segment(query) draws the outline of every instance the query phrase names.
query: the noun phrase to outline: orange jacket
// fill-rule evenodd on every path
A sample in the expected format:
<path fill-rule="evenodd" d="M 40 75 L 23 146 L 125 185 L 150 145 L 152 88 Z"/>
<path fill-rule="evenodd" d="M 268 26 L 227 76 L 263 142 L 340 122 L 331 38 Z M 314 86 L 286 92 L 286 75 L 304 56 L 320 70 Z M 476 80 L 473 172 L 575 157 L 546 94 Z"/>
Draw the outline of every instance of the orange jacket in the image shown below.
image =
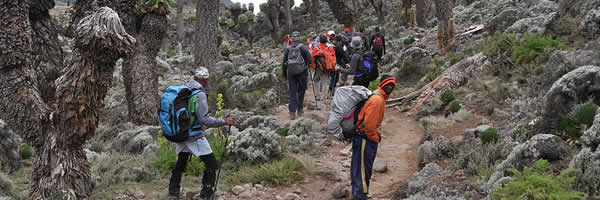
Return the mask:
<path fill-rule="evenodd" d="M 369 98 L 361 110 L 358 117 L 357 127 L 359 131 L 364 131 L 368 139 L 373 142 L 378 143 L 380 142 L 380 137 L 381 133 L 378 129 L 383 121 L 384 117 L 386 103 L 386 99 L 390 96 L 384 92 L 380 87 L 374 92 L 380 95 L 374 95 Z"/>

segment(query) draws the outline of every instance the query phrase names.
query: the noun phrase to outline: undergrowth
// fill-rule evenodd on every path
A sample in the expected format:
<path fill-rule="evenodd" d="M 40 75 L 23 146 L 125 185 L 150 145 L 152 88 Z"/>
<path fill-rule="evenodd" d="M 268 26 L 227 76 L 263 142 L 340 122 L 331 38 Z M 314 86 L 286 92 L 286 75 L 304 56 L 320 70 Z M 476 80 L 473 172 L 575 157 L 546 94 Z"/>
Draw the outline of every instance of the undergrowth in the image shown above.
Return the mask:
<path fill-rule="evenodd" d="M 578 141 L 583 132 L 592 125 L 595 117 L 598 106 L 593 103 L 589 102 L 581 104 L 574 106 L 576 107 L 564 117 L 553 124 L 553 127 L 557 135 L 570 140 L 574 141 Z"/>
<path fill-rule="evenodd" d="M 234 186 L 248 183 L 252 183 L 256 184 L 261 183 L 265 183 L 279 186 L 282 185 L 288 185 L 299 178 L 300 178 L 300 172 L 304 167 L 303 163 L 294 157 L 286 154 L 283 159 L 269 163 L 266 163 L 256 167 L 243 167 L 229 176 L 225 178 L 224 182 L 230 190 Z"/>

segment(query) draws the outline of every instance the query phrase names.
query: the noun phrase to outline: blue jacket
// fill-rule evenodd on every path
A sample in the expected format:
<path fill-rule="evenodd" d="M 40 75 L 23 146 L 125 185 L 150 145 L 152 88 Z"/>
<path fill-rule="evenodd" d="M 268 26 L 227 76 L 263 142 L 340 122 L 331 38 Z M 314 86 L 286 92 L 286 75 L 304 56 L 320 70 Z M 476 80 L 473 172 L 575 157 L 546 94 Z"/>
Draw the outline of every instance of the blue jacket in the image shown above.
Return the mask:
<path fill-rule="evenodd" d="M 293 40 L 292 45 L 288 47 L 285 48 L 284 52 L 282 68 L 282 75 L 285 77 L 287 77 L 287 66 L 288 56 L 288 52 L 290 48 L 296 48 L 300 43 L 301 42 L 297 40 Z M 308 49 L 305 45 L 304 45 L 300 47 L 300 50 L 303 57 L 306 65 L 310 65 L 312 62 L 312 57 Z"/>

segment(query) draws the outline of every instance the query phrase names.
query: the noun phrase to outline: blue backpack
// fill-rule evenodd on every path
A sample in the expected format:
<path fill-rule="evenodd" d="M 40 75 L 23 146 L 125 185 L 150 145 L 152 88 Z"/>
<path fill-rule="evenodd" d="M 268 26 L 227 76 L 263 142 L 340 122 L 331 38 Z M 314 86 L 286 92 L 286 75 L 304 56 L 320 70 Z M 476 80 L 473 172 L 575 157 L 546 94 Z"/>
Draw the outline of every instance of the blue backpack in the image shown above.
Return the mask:
<path fill-rule="evenodd" d="M 362 77 L 369 81 L 373 81 L 377 79 L 379 75 L 378 69 L 377 65 L 378 65 L 377 61 L 373 59 L 375 55 L 374 56 L 374 52 L 370 51 L 364 54 L 358 70 L 359 72 L 360 73 L 355 76 L 358 77 Z"/>
<path fill-rule="evenodd" d="M 194 110 L 188 110 L 188 100 L 199 92 L 204 92 L 204 89 L 192 89 L 184 85 L 180 86 L 169 86 L 161 97 L 161 102 L 158 114 L 163 135 L 167 140 L 174 142 L 182 142 L 187 140 L 191 136 L 202 134 L 202 128 L 200 124 L 195 124 Z"/>

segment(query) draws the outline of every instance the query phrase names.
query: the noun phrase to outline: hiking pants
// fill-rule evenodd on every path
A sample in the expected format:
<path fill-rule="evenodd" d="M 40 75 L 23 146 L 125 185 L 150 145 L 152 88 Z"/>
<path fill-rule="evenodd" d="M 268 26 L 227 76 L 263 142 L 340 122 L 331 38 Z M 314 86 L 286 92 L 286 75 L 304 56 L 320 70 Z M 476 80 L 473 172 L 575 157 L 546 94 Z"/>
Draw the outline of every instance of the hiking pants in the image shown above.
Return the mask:
<path fill-rule="evenodd" d="M 352 85 L 358 85 L 363 86 L 367 88 L 369 87 L 370 82 L 363 78 L 358 77 L 354 77 Z"/>
<path fill-rule="evenodd" d="M 315 94 L 314 94 L 318 102 L 319 101 L 326 99 L 328 94 L 328 90 L 330 82 L 329 81 L 330 76 L 329 72 L 324 72 L 316 68 L 315 73 L 315 78 L 313 84 L 313 86 L 315 90 Z"/>
<path fill-rule="evenodd" d="M 189 152 L 182 152 L 178 154 L 178 159 L 176 163 L 175 167 L 172 171 L 172 174 L 170 179 L 169 188 L 169 195 L 178 195 L 179 193 L 182 174 L 186 167 L 188 160 L 192 154 Z M 215 182 L 216 176 L 216 171 L 218 166 L 218 162 L 215 156 L 211 152 L 211 154 L 200 156 L 199 157 L 204 163 L 206 167 L 202 178 L 203 192 L 209 189 L 212 191 Z"/>
<path fill-rule="evenodd" d="M 288 80 L 289 102 L 289 112 L 296 112 L 296 110 L 301 109 L 304 107 L 304 98 L 307 87 L 307 83 L 308 71 L 305 71 L 304 73 L 294 76 L 288 76 Z"/>
<path fill-rule="evenodd" d="M 333 89 L 334 90 L 336 86 L 338 81 L 339 81 L 340 72 L 339 71 L 335 71 L 330 73 L 331 79 L 329 86 L 329 91 L 330 89 L 333 93 Z"/>
<path fill-rule="evenodd" d="M 367 199 L 368 190 L 372 173 L 372 169 L 374 161 L 376 156 L 378 144 L 370 141 L 364 137 L 358 136 L 353 137 L 352 149 L 351 172 L 352 198 L 357 198 L 363 200 Z"/>
<path fill-rule="evenodd" d="M 377 60 L 381 60 L 383 55 L 383 48 L 373 48 L 372 50 L 376 53 L 377 57 Z"/>

